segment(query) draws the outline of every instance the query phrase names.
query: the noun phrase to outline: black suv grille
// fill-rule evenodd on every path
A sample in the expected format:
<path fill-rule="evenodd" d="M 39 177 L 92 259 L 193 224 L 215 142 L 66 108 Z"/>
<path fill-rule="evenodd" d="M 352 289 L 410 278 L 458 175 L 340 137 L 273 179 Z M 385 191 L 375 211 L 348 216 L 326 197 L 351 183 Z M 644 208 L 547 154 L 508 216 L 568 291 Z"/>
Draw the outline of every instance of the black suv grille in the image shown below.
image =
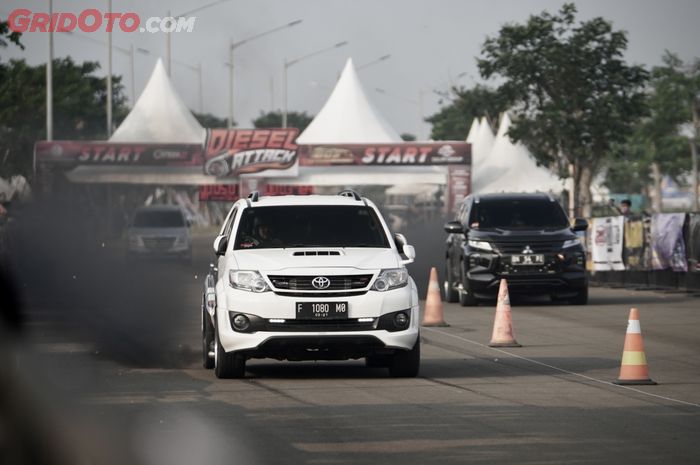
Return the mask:
<path fill-rule="evenodd" d="M 337 275 L 325 276 L 321 275 L 305 276 L 268 275 L 268 277 L 276 289 L 307 291 L 337 291 L 359 289 L 367 288 L 372 278 L 373 274 L 364 274 L 362 275 Z M 318 277 L 324 277 L 330 280 L 330 285 L 323 289 L 318 289 L 312 285 L 312 280 Z"/>
<path fill-rule="evenodd" d="M 498 242 L 494 244 L 496 249 L 501 253 L 506 254 L 523 254 L 523 251 L 528 247 L 534 254 L 553 253 L 561 251 L 562 242 L 556 241 L 558 242 L 537 242 L 529 243 L 525 242 L 511 243 Z"/>

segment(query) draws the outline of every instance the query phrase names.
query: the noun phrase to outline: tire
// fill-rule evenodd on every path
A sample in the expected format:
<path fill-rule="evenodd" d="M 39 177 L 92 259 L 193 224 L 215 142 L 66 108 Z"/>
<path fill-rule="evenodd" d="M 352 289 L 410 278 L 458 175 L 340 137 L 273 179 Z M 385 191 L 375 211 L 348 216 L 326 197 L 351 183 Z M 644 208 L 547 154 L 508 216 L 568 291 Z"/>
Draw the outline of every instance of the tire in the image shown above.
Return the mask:
<path fill-rule="evenodd" d="M 445 268 L 445 277 L 443 283 L 443 297 L 446 302 L 451 303 L 456 303 L 459 299 L 459 292 L 454 288 L 453 284 L 452 273 L 449 264 Z"/>
<path fill-rule="evenodd" d="M 202 345 L 203 368 L 207 369 L 213 369 L 215 364 L 214 357 L 209 357 L 209 351 L 214 348 L 214 336 L 215 338 L 214 329 L 210 317 L 203 305 L 201 315 Z"/>
<path fill-rule="evenodd" d="M 413 348 L 410 350 L 397 351 L 390 359 L 388 368 L 390 376 L 395 377 L 416 377 L 418 374 L 420 366 L 420 335 L 419 335 Z"/>
<path fill-rule="evenodd" d="M 222 379 L 243 378 L 245 374 L 245 370 L 246 360 L 244 356 L 235 352 L 225 352 L 220 342 L 218 330 L 215 330 L 215 358 L 214 369 L 216 377 Z"/>
<path fill-rule="evenodd" d="M 575 297 L 570 300 L 571 305 L 586 305 L 588 302 L 588 287 L 586 287 L 581 290 L 578 293 Z"/>
<path fill-rule="evenodd" d="M 462 277 L 462 290 L 459 291 L 459 302 L 461 306 L 466 307 L 470 307 L 477 306 L 478 302 L 476 298 L 468 292 L 469 287 L 463 275 Z"/>

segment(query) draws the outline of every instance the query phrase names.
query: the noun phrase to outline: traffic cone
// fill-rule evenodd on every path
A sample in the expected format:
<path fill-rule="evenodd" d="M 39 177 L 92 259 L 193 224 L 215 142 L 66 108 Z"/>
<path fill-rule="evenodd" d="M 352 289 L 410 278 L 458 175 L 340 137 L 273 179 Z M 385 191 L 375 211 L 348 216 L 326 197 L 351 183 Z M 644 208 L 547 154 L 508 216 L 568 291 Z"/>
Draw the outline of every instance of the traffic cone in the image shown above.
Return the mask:
<path fill-rule="evenodd" d="M 490 347 L 523 347 L 515 340 L 513 332 L 511 309 L 506 279 L 501 279 L 500 283 L 497 304 L 491 341 L 489 344 Z"/>
<path fill-rule="evenodd" d="M 422 323 L 423 326 L 432 326 L 443 327 L 450 326 L 444 321 L 443 308 L 438 280 L 437 269 L 434 267 L 431 269 L 425 305 L 424 315 Z"/>
<path fill-rule="evenodd" d="M 650 379 L 644 350 L 639 317 L 639 310 L 633 307 L 630 311 L 621 364 L 619 378 L 612 383 L 623 385 L 655 385 L 658 384 Z"/>

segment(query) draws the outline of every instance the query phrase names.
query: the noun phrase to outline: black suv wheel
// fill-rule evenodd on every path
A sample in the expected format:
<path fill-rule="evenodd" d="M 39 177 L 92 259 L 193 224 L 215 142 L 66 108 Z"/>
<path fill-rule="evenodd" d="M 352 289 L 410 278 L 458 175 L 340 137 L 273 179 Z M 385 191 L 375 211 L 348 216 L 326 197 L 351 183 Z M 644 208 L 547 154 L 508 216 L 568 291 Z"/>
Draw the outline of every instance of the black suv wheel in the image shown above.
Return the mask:
<path fill-rule="evenodd" d="M 468 283 L 465 277 L 463 275 L 461 279 L 462 284 L 462 288 L 459 292 L 459 302 L 461 306 L 466 307 L 477 306 L 478 302 L 476 298 L 471 293 Z"/>
<path fill-rule="evenodd" d="M 454 287 L 454 280 L 452 274 L 451 268 L 449 265 L 445 267 L 445 271 L 443 285 L 443 295 L 445 302 L 454 303 L 458 301 L 459 297 L 459 293 Z"/>

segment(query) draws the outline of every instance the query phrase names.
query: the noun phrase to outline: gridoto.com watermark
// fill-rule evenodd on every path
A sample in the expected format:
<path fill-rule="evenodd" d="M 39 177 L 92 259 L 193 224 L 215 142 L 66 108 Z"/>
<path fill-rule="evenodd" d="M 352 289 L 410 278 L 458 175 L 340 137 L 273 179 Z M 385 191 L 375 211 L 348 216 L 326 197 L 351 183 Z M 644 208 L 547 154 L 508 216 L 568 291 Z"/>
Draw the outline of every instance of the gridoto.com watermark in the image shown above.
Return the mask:
<path fill-rule="evenodd" d="M 6 19 L 10 30 L 18 33 L 33 32 L 72 32 L 77 29 L 87 33 L 102 31 L 110 32 L 117 30 L 124 32 L 170 33 L 175 32 L 193 32 L 196 20 L 195 16 L 183 17 L 150 17 L 142 21 L 141 17 L 135 12 L 103 12 L 97 9 L 86 9 L 78 13 L 66 12 L 55 12 L 50 15 L 45 12 L 34 12 L 28 9 L 19 8 L 12 11 Z"/>

